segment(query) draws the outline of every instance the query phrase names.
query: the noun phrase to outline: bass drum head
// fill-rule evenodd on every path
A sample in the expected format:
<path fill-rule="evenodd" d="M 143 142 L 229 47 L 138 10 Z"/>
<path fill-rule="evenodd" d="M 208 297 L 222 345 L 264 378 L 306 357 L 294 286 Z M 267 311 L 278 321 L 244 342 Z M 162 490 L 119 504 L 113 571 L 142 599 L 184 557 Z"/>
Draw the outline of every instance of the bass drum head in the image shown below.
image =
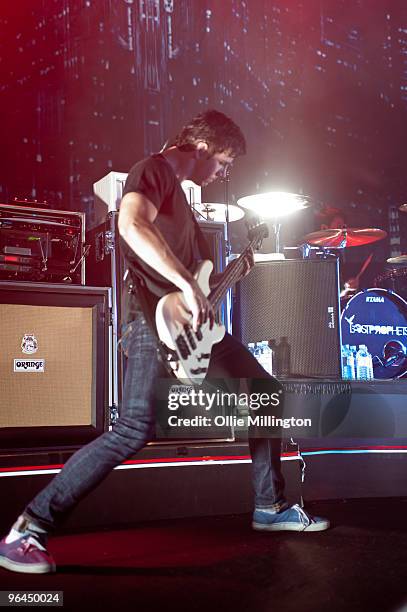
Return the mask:
<path fill-rule="evenodd" d="M 382 288 L 388 289 L 396 293 L 403 298 L 407 300 L 407 266 L 401 266 L 403 267 L 397 266 L 399 267 L 393 267 L 384 271 L 384 273 L 380 274 L 374 281 L 375 286 Z"/>
<path fill-rule="evenodd" d="M 365 345 L 372 356 L 373 363 L 374 379 L 390 379 L 399 378 L 405 375 L 407 371 L 407 302 L 394 292 L 380 288 L 371 288 L 358 293 L 349 300 L 341 315 L 342 345 L 358 346 Z"/>

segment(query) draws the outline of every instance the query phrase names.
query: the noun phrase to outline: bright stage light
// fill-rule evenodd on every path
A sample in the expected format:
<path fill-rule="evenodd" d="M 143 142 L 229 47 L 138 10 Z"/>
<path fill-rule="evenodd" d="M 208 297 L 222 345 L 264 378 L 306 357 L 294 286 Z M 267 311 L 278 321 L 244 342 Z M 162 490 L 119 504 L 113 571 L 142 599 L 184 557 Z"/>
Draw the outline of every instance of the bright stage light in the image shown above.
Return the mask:
<path fill-rule="evenodd" d="M 306 196 L 292 193 L 275 191 L 266 193 L 242 197 L 236 202 L 242 207 L 251 210 L 258 215 L 266 219 L 276 219 L 290 214 L 297 211 L 307 208 L 308 204 L 308 200 Z"/>

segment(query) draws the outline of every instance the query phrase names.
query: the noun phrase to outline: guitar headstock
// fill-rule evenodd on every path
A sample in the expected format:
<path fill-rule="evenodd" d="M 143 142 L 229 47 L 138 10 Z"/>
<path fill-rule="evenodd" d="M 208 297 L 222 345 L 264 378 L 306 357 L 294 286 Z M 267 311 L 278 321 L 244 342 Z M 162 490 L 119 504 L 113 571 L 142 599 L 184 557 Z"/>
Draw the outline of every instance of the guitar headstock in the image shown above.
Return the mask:
<path fill-rule="evenodd" d="M 252 245 L 255 249 L 260 247 L 263 240 L 268 237 L 269 233 L 268 227 L 265 222 L 258 222 L 247 226 L 248 230 L 248 237 Z"/>

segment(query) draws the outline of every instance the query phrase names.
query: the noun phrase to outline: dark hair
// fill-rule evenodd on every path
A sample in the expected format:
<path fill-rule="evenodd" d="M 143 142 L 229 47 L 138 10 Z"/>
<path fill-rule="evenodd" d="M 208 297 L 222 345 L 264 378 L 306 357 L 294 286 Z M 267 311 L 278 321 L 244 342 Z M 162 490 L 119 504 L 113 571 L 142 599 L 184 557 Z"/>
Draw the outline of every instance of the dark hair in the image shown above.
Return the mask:
<path fill-rule="evenodd" d="M 224 152 L 230 152 L 233 157 L 246 154 L 246 142 L 243 134 L 239 127 L 228 117 L 224 114 L 216 110 L 208 110 L 194 117 L 187 125 L 186 124 L 172 142 L 179 149 L 185 151 L 189 151 L 194 149 L 197 142 L 202 141 L 207 143 L 209 147 L 209 154 Z"/>

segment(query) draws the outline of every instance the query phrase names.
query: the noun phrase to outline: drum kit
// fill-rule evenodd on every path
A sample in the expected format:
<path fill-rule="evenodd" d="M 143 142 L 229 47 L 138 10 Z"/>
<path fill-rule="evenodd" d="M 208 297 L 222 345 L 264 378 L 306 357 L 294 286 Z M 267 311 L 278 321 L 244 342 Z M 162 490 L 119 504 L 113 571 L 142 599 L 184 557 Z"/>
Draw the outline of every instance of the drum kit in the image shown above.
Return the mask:
<path fill-rule="evenodd" d="M 386 263 L 391 267 L 377 277 L 374 282 L 375 287 L 358 291 L 356 287 L 359 278 L 371 262 L 373 254 L 370 254 L 353 280 L 353 284 L 345 284 L 345 290 L 341 293 L 342 303 L 341 328 L 343 345 L 365 345 L 373 357 L 374 375 L 375 379 L 394 379 L 404 377 L 407 373 L 407 302 L 398 292 L 407 296 L 407 254 L 389 258 Z M 281 224 L 280 217 L 299 211 L 310 206 L 310 199 L 302 195 L 278 192 L 242 197 L 237 202 L 239 206 L 219 204 L 199 204 L 199 215 L 207 220 L 233 222 L 243 218 L 245 209 L 249 210 L 264 219 L 272 219 L 276 242 L 276 255 L 270 259 L 284 259 L 284 255 L 280 254 L 279 236 Z M 350 248 L 372 244 L 387 237 L 386 231 L 375 228 L 353 228 L 343 227 L 316 231 L 304 236 L 297 248 L 301 248 L 303 257 L 308 257 L 313 252 L 319 257 L 338 256 L 341 249 Z M 323 214 L 316 212 L 316 216 L 334 217 L 343 213 L 338 209 L 326 207 Z M 399 207 L 400 212 L 407 213 L 407 202 Z M 354 294 L 350 299 L 348 294 Z"/>
<path fill-rule="evenodd" d="M 236 205 L 227 205 L 220 203 L 195 203 L 193 206 L 194 211 L 198 219 L 203 219 L 207 221 L 222 222 L 233 222 L 241 219 L 244 215 L 244 211 Z"/>

